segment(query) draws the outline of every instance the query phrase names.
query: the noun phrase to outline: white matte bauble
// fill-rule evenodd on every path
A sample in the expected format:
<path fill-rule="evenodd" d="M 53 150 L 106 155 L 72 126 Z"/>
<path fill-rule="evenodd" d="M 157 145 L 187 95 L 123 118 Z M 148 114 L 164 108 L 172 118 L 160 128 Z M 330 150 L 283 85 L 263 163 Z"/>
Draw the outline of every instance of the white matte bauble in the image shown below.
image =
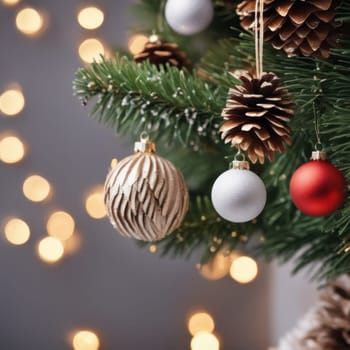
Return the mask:
<path fill-rule="evenodd" d="M 263 211 L 266 201 L 266 189 L 262 179 L 253 172 L 247 169 L 230 169 L 219 176 L 213 185 L 211 197 L 213 205 L 218 214 L 225 219 L 232 222 L 239 223 L 247 222 L 257 217 Z"/>
<path fill-rule="evenodd" d="M 211 0 L 168 0 L 165 7 L 165 17 L 170 27 L 175 31 L 180 34 L 185 35 L 192 35 L 200 32 L 204 30 L 209 25 L 213 18 L 214 12 L 213 5 Z"/>

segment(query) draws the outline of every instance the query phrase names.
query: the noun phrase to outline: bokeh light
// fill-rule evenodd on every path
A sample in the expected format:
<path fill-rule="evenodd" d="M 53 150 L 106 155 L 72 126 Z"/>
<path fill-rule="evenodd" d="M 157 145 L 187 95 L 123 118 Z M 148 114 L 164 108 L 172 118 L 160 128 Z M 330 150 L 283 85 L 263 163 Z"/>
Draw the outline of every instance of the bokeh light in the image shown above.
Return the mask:
<path fill-rule="evenodd" d="M 220 345 L 219 341 L 215 335 L 211 333 L 207 332 L 199 332 L 192 338 L 191 345 L 191 349 L 194 350 L 218 350 L 220 349 Z"/>
<path fill-rule="evenodd" d="M 98 350 L 100 344 L 98 336 L 94 332 L 86 330 L 81 330 L 74 335 L 73 342 L 73 346 L 74 350 Z"/>
<path fill-rule="evenodd" d="M 49 218 L 46 226 L 48 234 L 51 236 L 61 240 L 66 240 L 70 238 L 73 234 L 75 229 L 75 222 L 73 218 L 69 213 L 62 211 L 57 211 L 52 213 Z"/>
<path fill-rule="evenodd" d="M 103 55 L 105 52 L 104 46 L 100 40 L 93 38 L 89 38 L 91 39 L 87 39 L 80 44 L 79 49 L 79 55 L 82 60 L 88 63 L 91 63 L 95 61 L 100 61 L 101 59 L 100 55 Z"/>
<path fill-rule="evenodd" d="M 83 28 L 91 30 L 100 27 L 103 23 L 104 19 L 104 15 L 103 11 L 96 7 L 92 6 L 91 7 L 87 7 L 82 9 L 78 14 L 77 18 L 79 23 Z"/>
<path fill-rule="evenodd" d="M 45 200 L 49 196 L 51 189 L 50 183 L 44 178 L 42 176 L 36 175 L 31 175 L 24 181 L 23 186 L 23 192 L 26 198 L 34 202 L 40 202 Z"/>
<path fill-rule="evenodd" d="M 10 116 L 14 116 L 20 113 L 23 109 L 25 105 L 25 98 L 21 90 L 17 89 L 13 88 L 15 89 L 9 89 L 3 92 L 0 97 L 0 112 L 1 112 L 6 115 Z"/>
<path fill-rule="evenodd" d="M 26 35 L 35 35 L 39 33 L 43 28 L 44 24 L 44 20 L 43 17 L 36 9 L 27 7 L 19 11 L 16 17 L 16 26 L 19 31 Z"/>
<path fill-rule="evenodd" d="M 217 253 L 211 260 L 204 264 L 199 266 L 199 272 L 205 279 L 212 280 L 218 280 L 224 278 L 229 273 L 231 265 L 233 260 L 236 256 L 235 253 L 226 253 L 226 247 Z"/>
<path fill-rule="evenodd" d="M 240 257 L 239 257 L 233 261 L 230 270 L 230 274 L 233 279 L 240 283 L 244 284 L 252 282 L 257 276 L 258 272 L 258 267 L 256 261 L 251 258 L 246 256 L 242 256 Z"/>
<path fill-rule="evenodd" d="M 5 5 L 6 6 L 13 6 L 17 5 L 20 1 L 21 0 L 1 0 L 1 3 Z"/>
<path fill-rule="evenodd" d="M 12 244 L 15 245 L 22 245 L 26 243 L 29 239 L 30 237 L 30 229 L 27 223 L 21 219 L 17 218 L 12 218 L 6 222 L 4 230 L 6 239 Z"/>
<path fill-rule="evenodd" d="M 58 261 L 63 257 L 64 251 L 64 247 L 61 241 L 53 237 L 45 237 L 39 242 L 38 247 L 38 254 L 39 256 L 44 262 L 49 263 L 54 263 Z"/>
<path fill-rule="evenodd" d="M 199 332 L 206 332 L 210 333 L 214 331 L 215 325 L 213 318 L 208 313 L 204 312 L 197 312 L 190 316 L 188 323 L 188 329 L 191 335 L 193 335 L 193 336 Z"/>
<path fill-rule="evenodd" d="M 19 162 L 24 158 L 25 154 L 25 147 L 23 143 L 18 137 L 14 136 L 8 136 L 1 139 L 0 144 L 0 160 L 5 163 L 10 164 L 18 163 Z"/>
<path fill-rule="evenodd" d="M 157 251 L 157 245 L 153 244 L 149 246 L 149 249 L 150 253 L 156 253 Z"/>
<path fill-rule="evenodd" d="M 77 253 L 80 248 L 82 244 L 82 238 L 80 233 L 76 232 L 74 232 L 74 233 L 71 237 L 66 240 L 62 241 L 64 247 L 64 251 L 65 255 L 73 255 Z"/>
<path fill-rule="evenodd" d="M 132 36 L 128 42 L 128 48 L 130 52 L 130 53 L 135 54 L 139 53 L 143 50 L 145 45 L 148 41 L 149 38 L 146 36 L 142 34 L 137 34 L 133 36 Z"/>
<path fill-rule="evenodd" d="M 106 215 L 106 210 L 104 202 L 104 189 L 103 185 L 99 185 L 90 190 L 89 193 L 86 198 L 85 203 L 85 207 L 87 212 L 92 218 L 96 219 L 100 219 L 105 217 Z"/>
<path fill-rule="evenodd" d="M 119 161 L 115 158 L 114 157 L 111 161 L 110 165 L 111 167 L 111 169 L 113 169 L 117 166 L 118 162 Z"/>

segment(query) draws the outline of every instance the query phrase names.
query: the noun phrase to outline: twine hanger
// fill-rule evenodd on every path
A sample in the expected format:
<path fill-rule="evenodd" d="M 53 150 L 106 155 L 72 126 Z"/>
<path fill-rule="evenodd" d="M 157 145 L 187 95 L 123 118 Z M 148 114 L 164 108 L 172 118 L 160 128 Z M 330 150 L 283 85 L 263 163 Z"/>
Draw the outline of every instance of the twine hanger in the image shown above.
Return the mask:
<path fill-rule="evenodd" d="M 260 79 L 262 75 L 263 71 L 263 54 L 264 32 L 264 19 L 263 15 L 264 9 L 264 0 L 256 0 L 255 9 L 255 20 L 254 24 L 255 38 L 255 47 L 256 69 L 256 74 L 258 79 Z"/>

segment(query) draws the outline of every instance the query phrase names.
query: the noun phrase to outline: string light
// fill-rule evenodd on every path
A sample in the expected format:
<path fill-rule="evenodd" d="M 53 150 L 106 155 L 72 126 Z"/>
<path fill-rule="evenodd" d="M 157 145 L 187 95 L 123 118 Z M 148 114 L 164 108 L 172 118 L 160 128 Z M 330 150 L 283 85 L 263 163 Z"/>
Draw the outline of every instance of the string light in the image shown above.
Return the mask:
<path fill-rule="evenodd" d="M 188 329 L 191 335 L 195 335 L 199 332 L 206 332 L 211 333 L 214 331 L 215 325 L 213 318 L 208 313 L 204 312 L 197 312 L 199 313 L 195 313 L 189 318 L 188 325 Z"/>
<path fill-rule="evenodd" d="M 63 257 L 64 251 L 64 247 L 61 241 L 53 237 L 45 237 L 39 242 L 38 247 L 38 254 L 39 256 L 44 262 L 49 263 L 54 263 L 58 261 Z"/>
<path fill-rule="evenodd" d="M 27 223 L 21 219 L 17 218 L 12 218 L 6 222 L 4 230 L 6 239 L 12 244 L 15 245 L 22 245 L 26 243 L 29 239 L 30 237 L 30 229 Z"/>
<path fill-rule="evenodd" d="M 230 274 L 233 279 L 240 283 L 244 284 L 252 282 L 257 276 L 258 272 L 258 267 L 256 261 L 251 258 L 246 256 L 242 256 L 240 257 L 239 257 L 233 261 L 230 270 Z"/>
<path fill-rule="evenodd" d="M 8 136 L 3 138 L 0 142 L 0 160 L 5 163 L 10 164 L 18 163 L 19 162 L 24 158 L 25 154 L 25 147 L 23 143 L 18 137 L 14 136 Z"/>
<path fill-rule="evenodd" d="M 44 21 L 43 17 L 36 9 L 27 7 L 19 11 L 16 17 L 16 26 L 19 31 L 26 35 L 33 36 L 38 34 L 42 30 L 44 25 Z"/>
<path fill-rule="evenodd" d="M 0 99 L 0 112 L 8 116 L 14 116 L 18 114 L 24 109 L 25 103 L 25 98 L 21 90 L 19 89 L 9 89 L 7 90 L 1 94 Z"/>
<path fill-rule="evenodd" d="M 95 61 L 100 61 L 100 55 L 103 55 L 105 52 L 104 46 L 103 46 L 102 42 L 97 39 L 93 38 L 89 38 L 91 39 L 87 39 L 80 44 L 79 49 L 79 55 L 81 59 L 87 63 L 91 63 Z"/>
<path fill-rule="evenodd" d="M 148 37 L 142 34 L 137 34 L 133 36 L 132 36 L 128 42 L 128 48 L 131 54 L 135 54 L 139 53 L 143 50 L 145 45 L 148 41 Z"/>
<path fill-rule="evenodd" d="M 220 346 L 219 340 L 217 338 L 214 334 L 207 332 L 199 332 L 192 338 L 191 345 L 191 349 L 194 350 L 219 350 Z"/>
<path fill-rule="evenodd" d="M 70 238 L 73 234 L 75 229 L 75 222 L 72 216 L 66 212 L 62 211 L 57 211 L 52 213 L 49 218 L 46 226 L 48 234 L 51 236 L 61 240 L 66 240 Z"/>
<path fill-rule="evenodd" d="M 49 195 L 51 190 L 51 187 L 49 183 L 46 179 L 41 176 L 37 175 L 33 175 L 31 176 L 30 176 L 24 181 L 23 186 L 23 192 L 26 198 L 34 202 L 39 202 L 43 201 L 48 198 Z"/>
<path fill-rule="evenodd" d="M 73 342 L 73 346 L 74 350 L 98 350 L 100 344 L 98 336 L 93 332 L 87 330 L 83 330 L 78 332 L 74 335 Z"/>
<path fill-rule="evenodd" d="M 85 207 L 87 212 L 92 218 L 96 219 L 100 219 L 105 217 L 106 215 L 106 210 L 104 202 L 104 189 L 103 185 L 100 185 L 91 190 L 87 197 L 86 196 Z"/>
<path fill-rule="evenodd" d="M 6 6 L 13 6 L 17 5 L 20 1 L 21 0 L 2 0 L 1 2 Z"/>
<path fill-rule="evenodd" d="M 104 13 L 99 8 L 95 7 L 86 7 L 81 10 L 78 14 L 77 18 L 79 23 L 83 28 L 91 30 L 99 27 L 103 24 L 104 20 Z"/>

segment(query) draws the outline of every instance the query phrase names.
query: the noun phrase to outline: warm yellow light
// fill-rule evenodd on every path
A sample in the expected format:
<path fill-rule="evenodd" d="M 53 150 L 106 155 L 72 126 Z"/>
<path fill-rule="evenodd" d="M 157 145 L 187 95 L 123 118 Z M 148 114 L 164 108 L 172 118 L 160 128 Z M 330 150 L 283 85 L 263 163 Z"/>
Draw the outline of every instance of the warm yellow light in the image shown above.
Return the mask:
<path fill-rule="evenodd" d="M 51 187 L 48 181 L 44 178 L 38 175 L 33 175 L 31 176 L 30 176 L 24 181 L 23 186 L 23 192 L 26 198 L 32 201 L 37 202 L 43 201 L 48 197 L 50 193 Z"/>
<path fill-rule="evenodd" d="M 40 32 L 41 29 L 43 28 L 44 22 L 42 15 L 35 9 L 33 8 L 25 8 L 18 12 L 18 13 L 16 17 L 16 26 L 18 30 L 27 35 L 34 35 Z"/>
<path fill-rule="evenodd" d="M 23 158 L 25 154 L 25 148 L 23 143 L 18 137 L 12 136 L 7 136 L 0 141 L 0 160 L 8 164 L 12 164 L 20 162 Z"/>
<path fill-rule="evenodd" d="M 100 219 L 105 217 L 106 215 L 106 210 L 104 202 L 104 190 L 103 186 L 98 186 L 91 190 L 90 192 L 86 199 L 85 203 L 85 207 L 87 212 L 92 218 L 96 219 Z"/>
<path fill-rule="evenodd" d="M 72 216 L 66 212 L 62 211 L 57 211 L 52 214 L 49 218 L 46 226 L 48 234 L 53 237 L 57 238 L 61 240 L 66 240 L 70 238 L 73 234 L 75 229 L 75 222 Z"/>
<path fill-rule="evenodd" d="M 86 330 L 84 330 L 77 332 L 74 336 L 73 340 L 73 344 L 74 350 L 98 350 L 99 348 L 99 339 L 97 335 L 94 332 Z"/>
<path fill-rule="evenodd" d="M 201 275 L 205 278 L 209 280 L 218 280 L 224 278 L 229 272 L 231 264 L 233 259 L 233 255 L 229 253 L 227 254 L 225 247 L 217 253 L 214 258 L 209 261 L 201 266 L 200 265 L 199 271 Z"/>
<path fill-rule="evenodd" d="M 24 244 L 29 240 L 30 234 L 30 229 L 26 222 L 18 218 L 12 218 L 5 224 L 5 228 L 4 230 L 6 239 L 12 244 L 16 245 L 20 245 Z"/>
<path fill-rule="evenodd" d="M 0 95 L 0 112 L 1 112 L 6 115 L 10 116 L 14 116 L 20 113 L 23 109 L 25 105 L 25 99 L 23 94 L 21 90 L 17 89 L 9 89 Z"/>
<path fill-rule="evenodd" d="M 244 284 L 252 282 L 256 277 L 258 273 L 258 268 L 257 264 L 252 258 L 245 256 L 241 256 L 233 261 L 230 270 L 230 274 L 233 279 L 240 283 Z"/>
<path fill-rule="evenodd" d="M 148 37 L 144 35 L 140 34 L 138 34 L 131 37 L 128 43 L 128 46 L 130 53 L 135 54 L 139 53 L 142 51 L 143 51 L 145 45 L 148 41 Z"/>
<path fill-rule="evenodd" d="M 214 331 L 215 325 L 213 318 L 208 313 L 204 312 L 199 312 L 194 314 L 190 317 L 190 318 L 188 322 L 188 329 L 191 334 L 193 336 L 199 332 L 206 332 L 211 333 Z"/>
<path fill-rule="evenodd" d="M 80 248 L 82 243 L 82 239 L 80 234 L 77 232 L 75 232 L 71 237 L 64 241 L 62 241 L 62 242 L 64 246 L 64 251 L 65 255 L 73 255 L 77 253 L 77 252 Z"/>
<path fill-rule="evenodd" d="M 112 169 L 113 169 L 117 166 L 118 162 L 119 161 L 115 158 L 114 157 L 111 161 L 111 165 L 110 163 Z"/>
<path fill-rule="evenodd" d="M 192 338 L 191 345 L 191 349 L 194 350 L 219 350 L 220 346 L 219 340 L 218 340 L 216 336 L 211 333 L 207 332 L 199 332 Z"/>
<path fill-rule="evenodd" d="M 88 63 L 92 63 L 94 61 L 100 61 L 100 55 L 103 55 L 105 51 L 104 48 L 103 44 L 98 39 L 90 38 L 92 39 L 87 39 L 80 44 L 79 49 L 79 55 L 82 60 Z"/>
<path fill-rule="evenodd" d="M 61 259 L 64 253 L 64 247 L 61 241 L 53 237 L 46 237 L 39 242 L 38 249 L 38 253 L 40 258 L 45 262 L 50 263 L 54 263 Z"/>
<path fill-rule="evenodd" d="M 157 245 L 153 244 L 149 246 L 149 251 L 152 253 L 156 253 L 157 251 Z"/>
<path fill-rule="evenodd" d="M 9 6 L 13 6 L 17 5 L 20 1 L 21 0 L 3 0 L 1 1 L 4 5 Z"/>
<path fill-rule="evenodd" d="M 78 13 L 78 21 L 79 23 L 83 28 L 91 30 L 91 29 L 95 29 L 101 26 L 104 20 L 104 14 L 99 8 L 95 7 L 87 7 L 83 9 Z"/>

